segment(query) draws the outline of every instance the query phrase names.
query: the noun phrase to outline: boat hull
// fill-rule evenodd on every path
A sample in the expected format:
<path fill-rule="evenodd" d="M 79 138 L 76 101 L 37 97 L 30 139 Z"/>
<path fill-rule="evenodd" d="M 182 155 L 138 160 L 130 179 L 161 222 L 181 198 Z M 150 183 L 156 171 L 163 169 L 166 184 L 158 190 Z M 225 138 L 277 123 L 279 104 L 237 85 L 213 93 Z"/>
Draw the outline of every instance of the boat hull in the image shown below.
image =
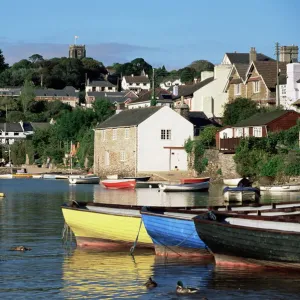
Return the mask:
<path fill-rule="evenodd" d="M 192 219 L 194 215 L 190 215 L 190 219 L 180 219 L 180 214 L 173 217 L 163 214 L 142 212 L 142 219 L 147 231 L 151 238 L 155 246 L 155 251 L 157 255 L 166 256 L 183 256 L 207 258 L 212 258 L 211 253 L 207 249 L 205 244 L 199 237 L 196 231 L 193 219 Z"/>
<path fill-rule="evenodd" d="M 0 179 L 12 179 L 13 178 L 13 174 L 0 174 Z"/>
<path fill-rule="evenodd" d="M 150 176 L 145 176 L 143 177 L 123 177 L 123 179 L 128 179 L 135 180 L 139 182 L 145 182 L 150 181 L 148 180 L 152 177 Z"/>
<path fill-rule="evenodd" d="M 300 191 L 300 185 L 281 185 L 277 186 L 260 186 L 260 190 L 262 191 L 275 192 L 295 192 Z"/>
<path fill-rule="evenodd" d="M 300 240 L 300 233 L 266 229 L 260 228 L 253 228 L 242 226 L 234 226 L 230 224 L 226 224 L 207 220 L 197 220 L 195 218 L 195 226 L 200 238 L 205 242 L 214 255 L 216 264 L 221 265 L 241 266 L 267 268 L 277 268 L 300 269 L 300 250 L 299 246 Z"/>
<path fill-rule="evenodd" d="M 136 181 L 134 180 L 102 180 L 101 183 L 108 189 L 134 189 L 136 185 Z"/>
<path fill-rule="evenodd" d="M 201 183 L 185 184 L 171 185 L 163 184 L 159 184 L 159 188 L 161 191 L 168 192 L 191 192 L 196 191 L 207 192 L 209 189 L 209 182 L 203 182 Z"/>
<path fill-rule="evenodd" d="M 204 177 L 202 178 L 182 178 L 180 179 L 180 183 L 185 184 L 197 183 L 206 182 L 210 181 L 210 177 Z"/>
<path fill-rule="evenodd" d="M 99 178 L 98 176 L 81 176 L 79 177 L 73 177 L 75 178 L 70 177 L 69 179 L 69 183 L 72 184 L 98 184 L 100 179 Z"/>
<path fill-rule="evenodd" d="M 259 189 L 255 188 L 247 187 L 236 187 L 238 188 L 232 187 L 225 187 L 223 191 L 224 200 L 228 202 L 236 202 L 251 201 L 255 201 L 259 200 L 260 196 L 260 192 Z"/>
<path fill-rule="evenodd" d="M 89 210 L 70 208 L 63 207 L 62 210 L 65 221 L 69 226 L 75 235 L 78 246 L 86 248 L 99 248 L 105 251 L 110 250 L 119 250 L 123 249 L 128 251 L 135 241 L 138 233 L 139 232 L 138 242 L 136 247 L 141 248 L 154 248 L 151 239 L 147 233 L 140 217 L 134 216 L 116 215 L 91 211 Z"/>
<path fill-rule="evenodd" d="M 223 179 L 223 181 L 224 185 L 229 186 L 237 186 L 241 179 L 242 181 L 242 178 L 241 178 L 237 178 L 233 179 Z"/>

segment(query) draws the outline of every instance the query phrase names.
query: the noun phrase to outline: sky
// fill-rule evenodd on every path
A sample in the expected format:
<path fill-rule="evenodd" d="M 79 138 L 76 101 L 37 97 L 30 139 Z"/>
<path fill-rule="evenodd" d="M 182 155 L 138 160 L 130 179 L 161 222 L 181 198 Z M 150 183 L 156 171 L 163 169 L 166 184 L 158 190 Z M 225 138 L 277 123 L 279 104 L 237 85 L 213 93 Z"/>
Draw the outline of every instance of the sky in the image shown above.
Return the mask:
<path fill-rule="evenodd" d="M 96 0 L 83 1 L 79 0 L 53 0 L 49 1 L 41 0 L 1 0 L 0 37 L 0 45 L 6 60 L 10 64 L 37 53 L 47 58 L 68 56 L 68 46 L 74 43 L 74 36 L 78 35 L 77 44 L 86 44 L 87 57 L 92 57 L 102 62 L 107 66 L 115 62 L 124 63 L 138 57 L 142 57 L 154 67 L 165 65 L 168 70 L 181 68 L 196 60 L 204 59 L 216 64 L 220 63 L 225 52 L 249 52 L 250 47 L 255 47 L 257 51 L 275 58 L 275 41 L 282 45 L 300 45 L 300 38 L 297 19 L 300 11 L 300 0 L 253 0 L 249 1 L 235 0 L 172 0 L 116 0 L 112 1 Z"/>

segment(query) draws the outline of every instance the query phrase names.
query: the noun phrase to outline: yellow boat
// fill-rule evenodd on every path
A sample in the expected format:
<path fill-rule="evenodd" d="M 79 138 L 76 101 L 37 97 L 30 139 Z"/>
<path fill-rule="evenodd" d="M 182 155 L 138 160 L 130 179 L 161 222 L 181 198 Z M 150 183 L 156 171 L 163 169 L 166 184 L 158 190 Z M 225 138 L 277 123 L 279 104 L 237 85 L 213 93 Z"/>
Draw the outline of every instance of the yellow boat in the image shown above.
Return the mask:
<path fill-rule="evenodd" d="M 16 173 L 11 175 L 13 176 L 11 177 L 16 178 L 32 178 L 32 174 L 24 173 Z"/>
<path fill-rule="evenodd" d="M 136 248 L 154 248 L 152 241 L 147 233 L 141 218 L 140 211 L 141 207 L 137 206 L 105 204 L 101 203 L 82 203 L 72 202 L 71 205 L 63 204 L 62 210 L 65 221 L 75 235 L 77 244 L 80 247 L 98 248 L 105 251 L 110 250 L 130 250 L 138 235 L 138 240 L 136 244 Z"/>

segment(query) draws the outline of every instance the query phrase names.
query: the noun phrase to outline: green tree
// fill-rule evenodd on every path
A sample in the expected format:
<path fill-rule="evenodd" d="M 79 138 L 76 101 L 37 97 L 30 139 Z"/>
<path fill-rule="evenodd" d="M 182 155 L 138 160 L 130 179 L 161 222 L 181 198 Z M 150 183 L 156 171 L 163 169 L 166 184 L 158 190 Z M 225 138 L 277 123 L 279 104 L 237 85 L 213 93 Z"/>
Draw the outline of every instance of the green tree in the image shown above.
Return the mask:
<path fill-rule="evenodd" d="M 26 59 L 23 59 L 18 62 L 14 63 L 11 68 L 14 70 L 22 69 L 26 69 L 26 70 L 31 68 L 33 67 L 31 62 L 30 61 Z"/>
<path fill-rule="evenodd" d="M 195 73 L 195 72 L 196 71 L 191 68 L 187 67 L 179 71 L 180 72 L 180 76 L 181 82 L 186 83 L 193 82 Z"/>
<path fill-rule="evenodd" d="M 104 121 L 115 113 L 115 108 L 113 104 L 109 101 L 106 99 L 102 99 L 96 98 L 96 99 L 92 106 L 94 111 L 95 115 L 96 122 L 100 123 Z"/>
<path fill-rule="evenodd" d="M 34 64 L 40 62 L 42 62 L 44 59 L 42 55 L 38 54 L 34 54 L 32 55 L 28 58 L 29 60 L 30 61 Z"/>
<path fill-rule="evenodd" d="M 8 64 L 5 63 L 5 59 L 1 49 L 0 50 L 0 73 L 7 69 L 8 68 Z"/>
<path fill-rule="evenodd" d="M 255 101 L 250 100 L 252 99 L 244 98 L 237 98 L 232 102 L 226 103 L 224 109 L 223 120 L 223 124 L 226 125 L 234 125 L 238 123 L 240 121 L 250 117 L 251 116 L 259 112 L 259 109 Z"/>
<path fill-rule="evenodd" d="M 197 60 L 188 65 L 188 66 L 196 71 L 196 77 L 200 77 L 201 73 L 201 72 L 206 71 L 213 71 L 214 69 L 214 64 L 206 60 Z"/>
<path fill-rule="evenodd" d="M 33 84 L 29 80 L 25 80 L 20 97 L 20 99 L 22 106 L 24 115 L 26 116 L 26 114 L 31 104 L 33 103 L 35 96 Z"/>

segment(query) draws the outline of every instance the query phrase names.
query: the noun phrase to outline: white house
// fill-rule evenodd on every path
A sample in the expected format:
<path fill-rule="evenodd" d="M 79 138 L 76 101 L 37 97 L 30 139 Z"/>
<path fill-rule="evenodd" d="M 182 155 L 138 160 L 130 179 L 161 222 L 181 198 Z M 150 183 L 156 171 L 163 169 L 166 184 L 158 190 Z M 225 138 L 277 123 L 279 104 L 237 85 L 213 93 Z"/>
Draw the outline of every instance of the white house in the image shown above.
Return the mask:
<path fill-rule="evenodd" d="M 88 78 L 85 90 L 87 94 L 87 92 L 115 92 L 117 91 L 117 87 L 108 81 L 102 80 L 100 80 L 90 81 Z"/>
<path fill-rule="evenodd" d="M 163 89 L 168 89 L 173 86 L 183 85 L 183 83 L 181 81 L 179 77 L 177 78 L 167 78 L 163 80 L 160 84 L 160 87 Z"/>
<path fill-rule="evenodd" d="M 166 106 L 160 107 L 152 107 L 137 109 L 124 110 L 113 116 L 97 126 L 95 130 L 94 159 L 94 172 L 102 176 L 109 174 L 118 174 L 124 176 L 133 176 L 139 173 L 146 173 L 158 171 L 183 170 L 188 170 L 187 154 L 184 148 L 184 143 L 189 137 L 193 138 L 193 124 L 188 121 L 178 113 Z"/>
<path fill-rule="evenodd" d="M 123 76 L 121 84 L 123 90 L 129 90 L 137 92 L 139 92 L 142 90 L 150 90 L 150 81 L 148 77 L 148 75 L 142 76 L 134 76 L 133 74 L 130 76 Z"/>
<path fill-rule="evenodd" d="M 295 104 L 297 105 L 300 98 L 300 63 L 289 63 L 291 64 L 287 64 L 287 72 L 286 93 L 286 98 L 288 103 L 291 104 Z M 293 106 L 290 107 L 293 108 Z"/>
<path fill-rule="evenodd" d="M 190 107 L 191 111 L 203 111 L 207 117 L 223 117 L 223 108 L 224 104 L 228 102 L 228 93 L 224 92 L 224 88 L 227 82 L 229 74 L 231 70 L 232 66 L 229 64 L 222 64 L 214 66 L 214 71 L 213 80 L 208 80 L 208 83 L 204 85 L 198 89 L 194 92 Z"/>

